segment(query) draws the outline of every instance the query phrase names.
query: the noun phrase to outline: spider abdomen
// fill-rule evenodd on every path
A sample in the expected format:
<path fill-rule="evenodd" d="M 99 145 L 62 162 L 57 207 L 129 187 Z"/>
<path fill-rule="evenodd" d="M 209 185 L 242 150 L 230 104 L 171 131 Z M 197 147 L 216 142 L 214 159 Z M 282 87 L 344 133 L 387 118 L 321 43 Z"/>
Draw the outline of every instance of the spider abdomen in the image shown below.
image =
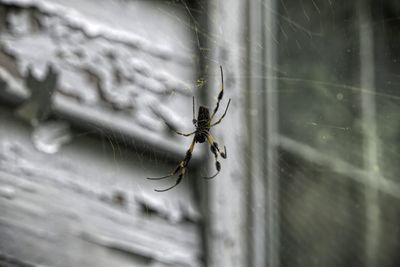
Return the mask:
<path fill-rule="evenodd" d="M 196 143 L 202 143 L 206 141 L 207 140 L 207 136 L 210 129 L 210 118 L 209 109 L 203 106 L 199 107 L 198 115 L 196 131 L 194 139 L 195 138 Z"/>
<path fill-rule="evenodd" d="M 208 132 L 202 133 L 204 132 L 196 132 L 194 139 L 195 139 L 195 142 L 200 143 L 202 143 L 206 141 Z"/>

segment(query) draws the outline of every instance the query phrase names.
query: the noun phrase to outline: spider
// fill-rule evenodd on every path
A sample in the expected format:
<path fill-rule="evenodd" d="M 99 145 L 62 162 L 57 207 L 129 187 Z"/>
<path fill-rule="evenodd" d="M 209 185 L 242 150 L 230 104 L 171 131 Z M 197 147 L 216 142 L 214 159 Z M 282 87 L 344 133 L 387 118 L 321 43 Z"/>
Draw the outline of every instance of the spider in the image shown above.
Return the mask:
<path fill-rule="evenodd" d="M 165 176 L 159 177 L 148 177 L 149 180 L 161 180 L 175 175 L 179 173 L 178 179 L 174 185 L 165 189 L 155 189 L 156 192 L 165 192 L 177 186 L 181 181 L 186 172 L 187 167 L 191 158 L 196 143 L 203 143 L 206 141 L 209 143 L 211 152 L 213 153 L 215 160 L 215 166 L 217 171 L 214 175 L 207 177 L 202 177 L 205 179 L 211 179 L 218 175 L 221 169 L 221 165 L 218 159 L 218 153 L 222 158 L 226 159 L 227 155 L 225 145 L 223 151 L 220 150 L 218 144 L 210 133 L 210 129 L 220 123 L 227 113 L 231 100 L 230 98 L 224 112 L 220 119 L 213 123 L 212 121 L 218 110 L 221 101 L 223 97 L 224 88 L 223 73 L 222 66 L 220 66 L 221 80 L 221 89 L 218 95 L 216 106 L 210 116 L 209 108 L 202 106 L 199 107 L 197 120 L 195 117 L 195 100 L 193 95 L 193 118 L 192 122 L 195 127 L 195 131 L 187 134 L 179 132 L 173 129 L 172 130 L 179 135 L 186 136 L 186 137 L 194 135 L 193 140 L 188 150 L 187 150 L 185 158 L 180 162 L 173 172 Z"/>

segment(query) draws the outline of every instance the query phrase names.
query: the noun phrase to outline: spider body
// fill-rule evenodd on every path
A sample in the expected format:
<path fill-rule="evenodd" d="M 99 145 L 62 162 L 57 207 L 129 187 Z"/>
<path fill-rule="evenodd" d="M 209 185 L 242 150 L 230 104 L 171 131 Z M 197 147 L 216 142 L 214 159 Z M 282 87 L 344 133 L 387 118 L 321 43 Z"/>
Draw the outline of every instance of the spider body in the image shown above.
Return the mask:
<path fill-rule="evenodd" d="M 203 106 L 200 106 L 199 109 L 198 114 L 198 118 L 195 125 L 196 127 L 195 135 L 194 139 L 196 143 L 202 143 L 206 141 L 210 130 L 210 118 L 209 109 Z"/>
<path fill-rule="evenodd" d="M 216 106 L 210 117 L 210 112 L 208 108 L 203 106 L 199 107 L 197 120 L 195 117 L 195 102 L 193 96 L 193 118 L 192 122 L 195 127 L 195 131 L 187 134 L 182 133 L 174 130 L 177 134 L 185 136 L 189 136 L 194 135 L 192 142 L 189 148 L 186 153 L 185 157 L 178 165 L 173 172 L 165 176 L 160 177 L 148 178 L 146 179 L 154 180 L 158 180 L 167 178 L 175 175 L 179 172 L 178 178 L 173 186 L 165 189 L 155 189 L 155 191 L 160 192 L 164 192 L 169 190 L 175 187 L 180 183 L 186 172 L 188 164 L 192 157 L 193 150 L 196 143 L 203 143 L 207 141 L 209 143 L 211 152 L 213 153 L 215 160 L 215 166 L 217 171 L 214 175 L 207 177 L 202 178 L 208 179 L 212 179 L 220 172 L 221 166 L 220 162 L 218 160 L 218 154 L 223 158 L 227 157 L 225 146 L 223 151 L 220 150 L 217 143 L 210 133 L 210 129 L 214 126 L 220 123 L 225 116 L 229 107 L 231 99 L 229 99 L 228 103 L 225 110 L 223 114 L 219 120 L 213 123 L 212 121 L 215 115 L 218 110 L 220 102 L 223 97 L 224 87 L 222 66 L 220 66 L 221 78 L 221 89 L 218 95 Z"/>

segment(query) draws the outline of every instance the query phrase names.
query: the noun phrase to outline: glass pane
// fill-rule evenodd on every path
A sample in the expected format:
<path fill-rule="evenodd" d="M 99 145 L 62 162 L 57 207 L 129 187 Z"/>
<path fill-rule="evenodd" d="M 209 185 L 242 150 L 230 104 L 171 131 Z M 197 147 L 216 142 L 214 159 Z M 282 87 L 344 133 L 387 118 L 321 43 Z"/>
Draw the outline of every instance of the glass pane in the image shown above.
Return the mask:
<path fill-rule="evenodd" d="M 284 135 L 307 144 L 327 154 L 361 166 L 362 162 L 361 144 L 362 140 L 358 123 L 360 114 L 359 103 L 360 90 L 353 86 L 359 83 L 359 48 L 356 10 L 353 1 L 337 4 L 333 1 L 279 1 L 279 20 L 278 53 L 279 71 L 278 78 L 280 117 L 280 130 Z"/>
<path fill-rule="evenodd" d="M 399 34 L 400 28 L 400 20 L 395 18 L 400 15 L 400 5 L 393 1 L 389 2 L 385 5 L 376 5 L 372 8 L 375 12 L 374 33 L 376 36 L 376 74 L 376 92 L 378 141 L 380 144 L 380 153 L 379 170 L 383 176 L 394 181 L 400 182 L 398 175 L 400 171 L 400 144 L 399 140 L 400 132 L 400 122 L 399 118 L 400 110 L 400 92 L 399 88 L 400 82 L 400 38 Z"/>
<path fill-rule="evenodd" d="M 286 153 L 281 153 L 279 162 L 282 167 L 280 173 L 280 195 L 281 259 L 282 266 L 322 266 L 327 267 L 332 266 L 363 266 L 363 252 L 365 237 L 365 220 L 363 200 L 363 188 L 348 178 L 334 173 L 327 168 L 318 166 Z"/>

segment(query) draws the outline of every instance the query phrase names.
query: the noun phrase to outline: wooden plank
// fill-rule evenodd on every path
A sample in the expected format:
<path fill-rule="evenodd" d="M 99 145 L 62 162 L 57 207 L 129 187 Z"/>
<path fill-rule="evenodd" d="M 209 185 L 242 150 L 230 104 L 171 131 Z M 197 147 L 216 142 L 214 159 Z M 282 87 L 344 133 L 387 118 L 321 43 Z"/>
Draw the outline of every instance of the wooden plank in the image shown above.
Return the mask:
<path fill-rule="evenodd" d="M 222 161 L 222 169 L 220 174 L 207 184 L 208 190 L 207 200 L 208 206 L 207 252 L 208 258 L 208 266 L 247 266 L 247 222 L 249 206 L 247 206 L 248 178 L 247 152 L 248 148 L 248 130 L 246 126 L 246 99 L 244 95 L 246 86 L 244 78 L 246 73 L 245 62 L 246 52 L 244 38 L 247 24 L 246 17 L 246 1 L 232 0 L 228 1 L 208 1 L 208 14 L 210 15 L 209 36 L 215 37 L 210 39 L 208 45 L 211 51 L 206 57 L 209 79 L 208 96 L 210 100 L 210 106 L 214 106 L 221 84 L 219 69 L 219 65 L 222 65 L 224 72 L 225 91 L 220 110 L 224 109 L 229 98 L 232 99 L 228 113 L 220 125 L 216 126 L 213 133 L 221 147 L 226 144 L 227 152 L 227 159 Z M 210 157 L 210 172 L 215 172 L 215 164 Z"/>
<path fill-rule="evenodd" d="M 156 161 L 143 159 L 141 155 L 121 147 L 114 156 L 111 147 L 103 148 L 100 140 L 87 138 L 83 140 L 75 139 L 56 154 L 50 155 L 35 150 L 30 140 L 30 127 L 18 121 L 7 109 L 1 108 L 0 113 L 0 198 L 0 248 L 1 254 L 8 255 L 35 265 L 62 266 L 131 266 L 133 262 L 139 266 L 146 266 L 152 262 L 182 266 L 199 266 L 201 241 L 197 224 L 199 217 L 194 200 L 187 188 L 188 184 L 184 183 L 171 194 L 159 194 L 153 191 L 154 184 L 145 179 L 145 175 L 154 165 Z M 168 163 L 157 162 L 160 172 L 168 168 Z"/>

